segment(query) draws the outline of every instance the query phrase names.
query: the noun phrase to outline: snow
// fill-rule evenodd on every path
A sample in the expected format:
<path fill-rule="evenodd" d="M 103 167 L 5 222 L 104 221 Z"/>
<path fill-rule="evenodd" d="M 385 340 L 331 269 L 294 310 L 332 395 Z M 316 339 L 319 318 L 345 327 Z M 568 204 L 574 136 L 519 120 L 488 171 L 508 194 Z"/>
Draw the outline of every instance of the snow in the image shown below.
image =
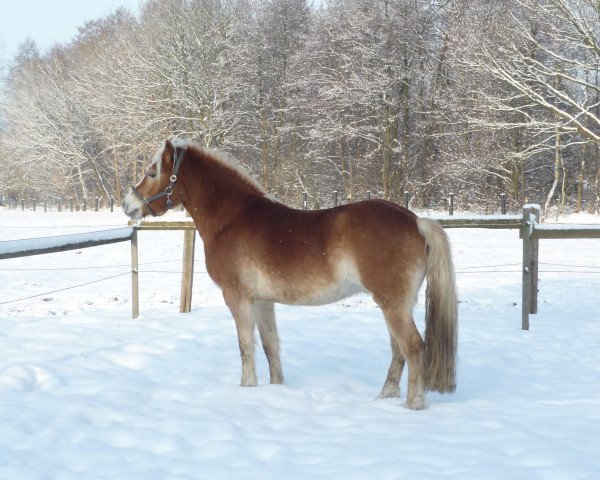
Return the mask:
<path fill-rule="evenodd" d="M 539 224 L 535 226 L 536 229 L 550 231 L 571 231 L 594 230 L 600 230 L 600 225 L 596 224 L 575 224 L 577 225 L 569 224 Z"/>
<path fill-rule="evenodd" d="M 458 389 L 454 395 L 428 394 L 428 409 L 416 412 L 403 408 L 403 399 L 375 400 L 387 372 L 390 356 L 387 331 L 380 312 L 368 296 L 358 296 L 323 307 L 277 307 L 286 386 L 268 386 L 268 369 L 260 348 L 256 351 L 260 387 L 245 389 L 238 386 L 241 371 L 235 328 L 218 290 L 207 278 L 198 244 L 192 313 L 178 314 L 182 232 L 139 231 L 141 317 L 130 319 L 130 250 L 127 242 L 33 257 L 1 260 L 0 271 L 0 478 L 15 479 L 402 479 L 597 479 L 600 468 L 600 320 L 598 294 L 600 278 L 599 240 L 540 241 L 539 314 L 530 316 L 531 331 L 520 331 L 521 243 L 516 230 L 451 229 L 460 299 Z M 126 217 L 116 212 L 57 213 L 0 211 L 0 240 L 84 232 L 126 226 Z M 109 280 L 13 303 L 4 302 L 122 274 Z M 414 315 L 422 330 L 423 308 L 422 293 Z M 406 372 L 401 389 L 406 392 Z"/>

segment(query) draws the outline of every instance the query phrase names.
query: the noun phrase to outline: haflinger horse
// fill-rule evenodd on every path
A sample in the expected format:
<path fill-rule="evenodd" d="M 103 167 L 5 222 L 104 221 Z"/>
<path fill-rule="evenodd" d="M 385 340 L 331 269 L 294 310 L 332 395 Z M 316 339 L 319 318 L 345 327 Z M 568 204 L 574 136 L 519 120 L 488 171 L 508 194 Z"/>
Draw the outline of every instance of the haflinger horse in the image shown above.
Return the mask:
<path fill-rule="evenodd" d="M 272 197 L 232 159 L 193 143 L 175 140 L 166 142 L 157 152 L 147 173 L 125 198 L 123 207 L 126 214 L 136 221 L 148 215 L 158 216 L 181 203 L 192 217 L 204 244 L 206 267 L 211 278 L 222 290 L 223 297 L 234 318 L 238 336 L 242 367 L 241 386 L 256 386 L 255 357 L 255 325 L 258 329 L 269 366 L 271 384 L 284 383 L 279 351 L 279 341 L 274 312 L 274 303 L 301 305 L 319 305 L 333 302 L 359 292 L 368 292 L 382 311 L 390 334 L 392 358 L 387 376 L 379 398 L 400 397 L 400 379 L 404 365 L 408 361 L 408 384 L 406 406 L 412 409 L 424 409 L 426 390 L 451 393 L 456 389 L 457 297 L 450 247 L 446 234 L 436 222 L 423 218 L 396 204 L 381 200 L 368 200 L 322 210 L 307 211 L 290 208 Z M 412 311 L 419 289 L 427 277 L 425 331 L 423 340 L 413 320 Z"/>

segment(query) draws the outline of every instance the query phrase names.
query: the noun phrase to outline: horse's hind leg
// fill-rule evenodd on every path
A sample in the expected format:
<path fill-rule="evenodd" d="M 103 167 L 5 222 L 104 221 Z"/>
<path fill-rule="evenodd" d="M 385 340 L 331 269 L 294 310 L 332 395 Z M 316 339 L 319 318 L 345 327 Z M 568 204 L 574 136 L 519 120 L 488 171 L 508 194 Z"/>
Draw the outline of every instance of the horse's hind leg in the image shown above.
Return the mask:
<path fill-rule="evenodd" d="M 377 398 L 395 398 L 400 396 L 400 380 L 405 363 L 405 359 L 398 343 L 390 331 L 390 342 L 392 353 L 392 358 L 387 377 L 381 392 Z"/>
<path fill-rule="evenodd" d="M 406 406 L 412 409 L 423 409 L 425 405 L 424 359 L 424 343 L 420 335 L 412 317 L 411 309 L 399 308 L 382 308 L 390 333 L 398 344 L 402 353 L 408 363 L 408 384 Z M 393 374 L 392 379 L 395 383 L 396 379 Z M 392 364 L 391 369 L 394 365 L 394 358 Z M 387 379 L 384 388 L 385 390 L 387 383 Z M 382 396 L 385 392 L 382 389 Z"/>
<path fill-rule="evenodd" d="M 284 384 L 284 379 L 280 360 L 279 349 L 279 339 L 275 320 L 274 305 L 272 302 L 256 302 L 254 305 L 256 316 L 256 321 L 264 351 L 268 361 L 270 374 L 270 384 Z"/>
<path fill-rule="evenodd" d="M 257 386 L 257 378 L 255 368 L 255 340 L 254 336 L 255 322 L 255 317 L 252 302 L 236 293 L 224 290 L 223 294 L 225 301 L 229 308 L 234 318 L 237 330 L 242 366 L 241 386 Z"/>

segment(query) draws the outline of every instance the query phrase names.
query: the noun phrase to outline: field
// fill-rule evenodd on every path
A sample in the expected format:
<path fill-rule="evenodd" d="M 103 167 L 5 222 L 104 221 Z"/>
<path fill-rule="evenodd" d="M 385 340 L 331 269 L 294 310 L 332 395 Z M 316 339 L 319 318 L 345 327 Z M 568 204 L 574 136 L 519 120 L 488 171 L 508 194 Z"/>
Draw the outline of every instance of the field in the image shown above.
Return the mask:
<path fill-rule="evenodd" d="M 259 388 L 239 388 L 240 363 L 234 324 L 218 290 L 204 272 L 202 245 L 197 244 L 192 313 L 178 314 L 182 232 L 139 232 L 141 317 L 131 320 L 129 246 L 124 243 L 56 254 L 0 261 L 0 478 L 5 479 L 345 479 L 594 480 L 600 471 L 600 240 L 541 240 L 539 314 L 530 316 L 531 331 L 521 331 L 521 244 L 517 230 L 449 230 L 455 259 L 460 301 L 458 388 L 454 395 L 428 394 L 427 410 L 415 412 L 403 407 L 404 399 L 374 400 L 385 378 L 390 357 L 387 331 L 379 310 L 368 296 L 357 296 L 323 307 L 277 307 L 286 386 L 269 386 L 265 356 L 258 350 Z M 127 219 L 120 213 L 38 213 L 0 210 L 0 240 L 84 232 L 123 226 Z M 421 329 L 424 309 L 422 295 L 414 313 Z"/>

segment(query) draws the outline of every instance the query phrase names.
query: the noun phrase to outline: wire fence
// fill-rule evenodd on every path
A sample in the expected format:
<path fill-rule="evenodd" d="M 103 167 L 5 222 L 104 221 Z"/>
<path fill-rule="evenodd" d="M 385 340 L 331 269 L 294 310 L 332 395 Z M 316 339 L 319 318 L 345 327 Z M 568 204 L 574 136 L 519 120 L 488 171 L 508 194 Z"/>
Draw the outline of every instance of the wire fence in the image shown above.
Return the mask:
<path fill-rule="evenodd" d="M 41 271 L 103 270 L 108 269 L 129 267 L 127 271 L 113 275 L 45 292 L 0 302 L 0 306 L 58 293 L 89 285 L 98 283 L 131 274 L 130 265 L 119 264 L 117 265 L 110 265 L 79 267 L 45 268 L 41 267 L 16 267 L 0 268 L 0 271 L 27 271 L 32 272 Z M 520 263 L 512 263 L 510 264 L 486 265 L 473 265 L 455 268 L 455 274 L 460 275 L 467 274 L 503 274 L 510 273 L 521 274 Z M 600 265 L 584 265 L 549 263 L 539 262 L 548 267 L 563 267 L 557 270 L 541 269 L 538 273 L 584 274 L 600 274 Z M 146 270 L 140 267 L 145 266 L 180 262 L 180 259 L 172 259 L 140 263 L 137 271 L 141 274 L 172 274 L 181 275 L 181 270 L 160 270 L 150 269 Z M 194 267 L 204 265 L 204 261 L 194 261 Z M 194 268 L 195 273 L 207 274 L 207 271 Z M 565 270 L 565 268 L 575 268 L 580 270 Z M 503 270 L 514 266 L 515 270 Z"/>

